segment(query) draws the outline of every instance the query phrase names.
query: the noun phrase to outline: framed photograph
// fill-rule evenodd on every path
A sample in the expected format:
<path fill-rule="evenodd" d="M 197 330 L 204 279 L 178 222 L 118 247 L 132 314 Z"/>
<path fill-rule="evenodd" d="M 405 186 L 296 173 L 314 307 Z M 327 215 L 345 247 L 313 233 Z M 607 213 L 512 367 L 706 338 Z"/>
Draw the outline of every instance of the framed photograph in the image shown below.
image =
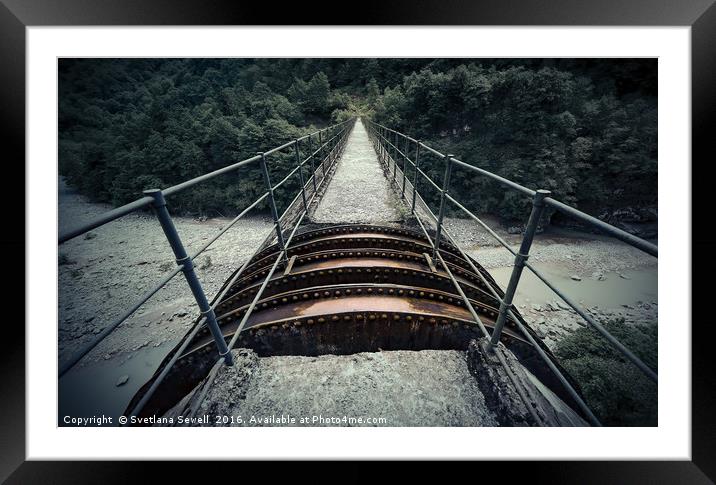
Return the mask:
<path fill-rule="evenodd" d="M 710 179 L 691 175 L 707 151 L 714 104 L 716 8 L 708 1 L 666 5 L 649 2 L 499 6 L 481 2 L 459 7 L 429 2 L 422 5 L 358 6 L 349 23 L 256 6 L 144 3 L 140 6 L 2 1 L 4 139 L 16 154 L 7 157 L 7 200 L 11 221 L 4 237 L 7 261 L 18 262 L 25 284 L 8 284 L 25 302 L 24 328 L 8 314 L 0 434 L 4 437 L 1 477 L 11 483 L 46 482 L 81 483 L 142 478 L 141 460 L 479 460 L 498 468 L 501 460 L 520 461 L 519 472 L 541 481 L 624 482 L 643 481 L 713 483 L 713 380 L 709 365 L 710 325 L 695 312 L 709 285 L 692 280 L 692 247 L 697 260 L 693 275 L 712 269 L 713 237 L 695 235 L 709 205 L 690 199 Z"/>

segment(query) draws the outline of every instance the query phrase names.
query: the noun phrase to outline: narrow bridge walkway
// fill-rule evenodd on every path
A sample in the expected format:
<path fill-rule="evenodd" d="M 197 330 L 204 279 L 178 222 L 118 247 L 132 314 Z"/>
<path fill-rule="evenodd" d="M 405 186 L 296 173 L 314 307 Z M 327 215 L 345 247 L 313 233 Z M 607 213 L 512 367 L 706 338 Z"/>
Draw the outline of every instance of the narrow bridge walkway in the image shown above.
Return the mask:
<path fill-rule="evenodd" d="M 342 157 L 339 161 L 332 179 L 312 216 L 313 222 L 326 223 L 387 223 L 400 221 L 404 218 L 401 211 L 402 203 L 391 189 L 378 161 L 376 152 L 370 142 L 362 120 L 359 119 L 350 135 Z"/>

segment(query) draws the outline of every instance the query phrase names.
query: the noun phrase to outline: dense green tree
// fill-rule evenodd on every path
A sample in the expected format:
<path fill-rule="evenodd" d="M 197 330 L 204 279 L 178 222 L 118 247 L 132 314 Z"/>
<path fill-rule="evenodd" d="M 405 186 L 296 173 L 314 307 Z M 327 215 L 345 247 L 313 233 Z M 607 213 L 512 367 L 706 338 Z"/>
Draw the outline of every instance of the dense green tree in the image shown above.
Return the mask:
<path fill-rule="evenodd" d="M 360 116 L 368 117 L 421 139 L 440 150 L 524 184 L 551 189 L 558 198 L 595 214 L 628 206 L 650 206 L 656 204 L 657 145 L 656 62 L 650 59 L 325 59 L 61 59 L 59 63 L 59 167 L 71 185 L 96 200 L 120 204 L 136 199 L 144 188 L 165 187 L 253 155 L 329 123 Z M 207 188 L 203 186 L 175 198 L 171 207 L 184 212 L 218 212 L 226 214 L 242 209 L 262 189 L 260 171 L 249 168 L 235 176 L 220 177 Z M 497 214 L 509 219 L 524 220 L 530 202 L 480 176 L 458 172 L 453 179 L 453 191 L 473 209 Z M 442 178 L 443 162 L 426 155 L 424 169 L 437 180 Z M 277 178 L 290 168 L 290 162 L 279 155 L 270 164 Z M 428 202 L 435 203 L 438 196 L 427 191 Z M 290 194 L 277 194 L 283 205 Z"/>
<path fill-rule="evenodd" d="M 560 362 L 579 383 L 587 403 L 603 424 L 610 426 L 656 426 L 658 422 L 657 396 L 658 388 L 656 384 L 648 379 L 635 365 L 628 361 L 591 327 L 582 327 L 560 341 L 555 353 Z M 655 324 L 642 325 L 628 324 L 622 318 L 606 322 L 605 328 L 628 348 L 650 368 L 657 369 L 658 361 L 657 343 L 658 339 L 658 330 Z"/>
<path fill-rule="evenodd" d="M 330 91 L 330 86 L 327 75 L 322 72 L 319 72 L 313 76 L 306 86 L 304 101 L 304 108 L 306 112 L 321 114 L 325 113 L 328 107 L 327 103 Z"/>
<path fill-rule="evenodd" d="M 641 206 L 655 205 L 657 165 L 656 150 L 656 97 L 646 95 L 619 97 L 615 92 L 605 93 L 590 78 L 552 67 L 530 68 L 520 65 L 499 69 L 494 65 L 468 63 L 437 73 L 429 67 L 404 77 L 400 85 L 385 89 L 384 94 L 374 103 L 376 121 L 418 137 L 446 152 L 453 153 L 463 161 L 492 171 L 529 187 L 550 189 L 560 199 L 588 211 L 597 213 L 630 205 Z M 475 209 L 499 214 L 510 219 L 524 220 L 529 210 L 529 202 L 487 178 L 461 173 L 454 178 L 454 190 Z M 442 161 L 428 158 L 426 169 L 439 181 L 443 165 Z"/>
<path fill-rule="evenodd" d="M 366 87 L 367 95 L 367 101 L 372 104 L 376 102 L 380 94 L 380 89 L 375 79 L 376 78 L 371 78 Z"/>

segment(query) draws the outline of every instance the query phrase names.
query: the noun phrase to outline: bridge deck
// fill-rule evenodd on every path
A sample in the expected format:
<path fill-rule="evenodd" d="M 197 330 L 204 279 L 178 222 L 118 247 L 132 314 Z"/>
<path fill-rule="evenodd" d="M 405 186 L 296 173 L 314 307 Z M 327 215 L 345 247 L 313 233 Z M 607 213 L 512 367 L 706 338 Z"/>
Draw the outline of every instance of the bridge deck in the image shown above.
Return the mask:
<path fill-rule="evenodd" d="M 243 416 L 243 423 L 227 423 L 234 425 L 339 426 L 499 426 L 498 420 L 488 406 L 475 378 L 469 372 L 463 352 L 426 350 L 421 352 L 403 351 L 360 353 L 349 356 L 322 355 L 317 357 L 289 356 L 258 358 L 253 352 L 235 349 L 236 367 L 219 367 L 217 375 L 208 387 L 205 396 L 201 391 L 191 395 L 165 416 L 187 416 L 190 408 L 196 416 L 209 415 Z M 385 421 L 323 423 L 318 418 L 381 418 Z M 251 422 L 251 417 L 262 418 L 282 415 L 298 419 L 294 422 Z M 308 416 L 309 422 L 298 421 Z"/>
<path fill-rule="evenodd" d="M 339 161 L 332 179 L 312 216 L 313 221 L 323 223 L 388 223 L 402 220 L 401 203 L 391 188 L 381 168 L 362 121 L 358 120 L 348 140 L 342 157 Z"/>
<path fill-rule="evenodd" d="M 311 216 L 314 223 L 349 225 L 302 232 L 290 244 L 287 254 L 292 259 L 283 271 L 275 274 L 279 245 L 270 246 L 258 254 L 218 308 L 219 331 L 232 342 L 235 366 L 215 363 L 215 351 L 208 328 L 196 334 L 162 385 L 172 390 L 143 407 L 143 413 L 192 414 L 266 416 L 277 412 L 294 416 L 317 415 L 388 418 L 387 422 L 365 424 L 384 426 L 411 426 L 580 425 L 584 423 L 548 388 L 530 380 L 531 372 L 548 376 L 543 364 L 527 368 L 520 358 L 536 362 L 534 347 L 514 333 L 513 321 L 502 334 L 504 360 L 499 370 L 477 342 L 479 331 L 452 285 L 460 285 L 462 295 L 482 316 L 480 323 L 491 327 L 498 310 L 495 299 L 478 287 L 491 284 L 470 271 L 477 271 L 445 243 L 440 252 L 440 260 L 450 272 L 437 271 L 425 256 L 431 250 L 426 241 L 402 226 L 410 211 L 390 184 L 361 120 L 355 124 L 327 185 Z"/>

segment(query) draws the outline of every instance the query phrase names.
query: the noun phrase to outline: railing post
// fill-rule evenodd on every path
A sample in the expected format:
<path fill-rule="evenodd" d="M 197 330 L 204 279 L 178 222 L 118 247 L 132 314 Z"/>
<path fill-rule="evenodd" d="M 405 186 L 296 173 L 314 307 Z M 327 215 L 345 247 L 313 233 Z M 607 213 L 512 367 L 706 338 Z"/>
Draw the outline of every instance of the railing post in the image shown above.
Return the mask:
<path fill-rule="evenodd" d="M 401 199 L 405 199 L 406 176 L 406 172 L 408 159 L 408 152 L 409 140 L 407 136 L 405 138 L 405 144 L 403 162 L 403 173 L 402 182 Z"/>
<path fill-rule="evenodd" d="M 379 139 L 381 140 L 381 144 L 383 148 L 384 153 L 386 148 L 385 139 L 385 127 L 381 127 L 377 130 L 379 134 Z M 383 160 L 385 160 L 385 152 L 383 155 Z"/>
<path fill-rule="evenodd" d="M 381 164 L 384 164 L 384 152 L 383 154 L 384 147 L 382 131 L 382 128 L 378 129 L 374 128 L 373 126 L 374 135 L 376 139 L 377 145 L 378 143 L 378 153 Z"/>
<path fill-rule="evenodd" d="M 311 169 L 314 193 L 315 194 L 317 190 L 316 181 L 316 169 L 314 165 L 314 159 L 312 147 L 312 141 L 310 133 L 308 139 L 308 150 Z"/>
<path fill-rule="evenodd" d="M 386 158 L 386 168 L 389 176 L 390 174 L 391 167 L 390 165 L 392 157 L 392 151 L 390 139 L 390 133 L 386 126 L 385 133 L 385 142 L 386 154 L 385 152 Z"/>
<path fill-rule="evenodd" d="M 328 153 L 327 158 L 329 162 L 328 164 L 329 170 L 332 163 L 336 158 L 336 147 L 338 146 L 338 142 L 339 138 L 336 134 L 331 134 L 330 138 L 326 142 L 328 149 Z"/>
<path fill-rule="evenodd" d="M 287 257 L 285 249 L 285 244 L 280 223 L 275 201 L 273 188 L 270 181 L 270 178 L 266 162 L 266 158 L 264 152 L 257 152 L 261 157 L 260 162 L 261 168 L 266 186 L 269 193 L 269 201 L 278 241 L 279 247 L 283 254 L 284 261 L 287 265 Z"/>
<path fill-rule="evenodd" d="M 379 162 L 381 159 L 381 154 L 382 146 L 380 137 L 379 133 L 377 129 L 374 125 L 370 124 L 370 129 L 373 135 L 374 141 L 375 146 L 376 144 L 376 150 L 378 154 Z"/>
<path fill-rule="evenodd" d="M 392 144 L 390 140 L 390 132 L 386 126 L 385 136 L 386 144 L 386 164 L 388 175 L 390 175 L 391 165 L 392 156 L 393 152 Z"/>
<path fill-rule="evenodd" d="M 437 223 L 435 241 L 433 252 L 433 259 L 436 259 L 439 248 L 443 217 L 444 217 L 445 203 L 445 197 L 449 190 L 452 167 L 452 154 L 445 155 L 446 165 L 443 184 L 441 191 L 440 205 Z"/>
<path fill-rule="evenodd" d="M 329 153 L 329 170 L 332 165 L 332 163 L 336 160 L 337 156 L 337 148 L 339 139 L 336 134 L 332 134 L 330 140 L 333 140 L 329 143 L 331 143 L 331 147 Z"/>
<path fill-rule="evenodd" d="M 396 130 L 395 134 L 393 146 L 394 147 L 393 166 L 393 178 L 395 182 L 397 175 L 397 168 L 398 146 L 397 147 L 398 140 L 398 135 Z"/>
<path fill-rule="evenodd" d="M 415 161 L 414 159 L 415 166 L 413 186 L 413 194 L 411 206 L 411 212 L 415 213 L 416 200 L 416 196 L 418 189 L 418 184 L 419 180 L 418 173 L 419 175 L 418 169 L 419 165 L 420 145 L 420 140 L 416 140 L 416 148 Z"/>
<path fill-rule="evenodd" d="M 203 289 L 194 269 L 193 261 L 187 254 L 182 242 L 167 208 L 165 199 L 161 190 L 157 189 L 143 191 L 144 194 L 153 198 L 152 206 L 173 252 L 177 263 L 184 266 L 182 271 L 202 314 L 206 319 L 208 327 L 216 343 L 219 354 L 224 360 L 227 365 L 233 365 L 233 359 L 217 322 L 213 308 L 210 306 Z"/>
<path fill-rule="evenodd" d="M 341 145 L 343 132 L 341 131 L 340 131 L 334 135 L 333 150 L 333 157 L 334 163 L 337 159 L 338 161 Z"/>
<path fill-rule="evenodd" d="M 305 190 L 305 184 L 302 171 L 302 164 L 300 156 L 299 141 L 297 138 L 294 142 L 295 146 L 295 151 L 296 161 L 298 166 L 299 176 L 301 187 L 302 196 L 304 208 L 305 211 L 308 212 L 308 208 L 306 195 Z"/>
<path fill-rule="evenodd" d="M 504 296 L 502 299 L 496 323 L 490 341 L 489 347 L 491 348 L 498 343 L 506 321 L 508 311 L 511 309 L 514 295 L 520 279 L 523 268 L 529 256 L 529 252 L 545 205 L 544 199 L 549 196 L 551 192 L 547 190 L 537 190 L 534 196 L 532 208 L 521 244 L 519 251 L 516 255 L 510 279 Z"/>
<path fill-rule="evenodd" d="M 372 126 L 373 131 L 376 142 L 378 146 L 378 150 L 379 160 L 382 164 L 383 159 L 382 154 L 383 145 L 382 142 L 382 129 L 379 129 L 374 126 Z"/>
<path fill-rule="evenodd" d="M 388 143 L 387 128 L 384 127 L 380 129 L 380 135 L 381 143 L 383 146 L 383 164 L 387 170 L 390 170 L 390 165 L 388 165 Z"/>
<path fill-rule="evenodd" d="M 319 146 L 318 150 L 319 154 L 320 164 L 323 175 L 324 179 L 326 174 L 325 170 L 324 159 L 323 153 L 324 153 L 322 138 L 322 133 L 320 130 L 318 133 L 319 142 Z"/>

